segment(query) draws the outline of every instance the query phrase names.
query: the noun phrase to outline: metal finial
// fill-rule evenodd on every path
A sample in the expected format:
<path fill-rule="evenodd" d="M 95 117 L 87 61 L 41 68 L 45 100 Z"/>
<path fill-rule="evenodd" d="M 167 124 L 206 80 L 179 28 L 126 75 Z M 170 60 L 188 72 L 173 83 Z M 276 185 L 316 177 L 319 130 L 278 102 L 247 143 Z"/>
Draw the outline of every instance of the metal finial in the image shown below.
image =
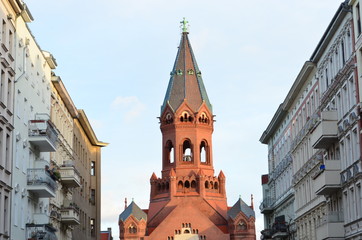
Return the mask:
<path fill-rule="evenodd" d="M 188 26 L 188 20 L 187 22 L 184 16 L 183 21 L 179 22 L 181 23 L 182 32 L 184 33 L 188 32 L 188 28 L 189 24 Z"/>

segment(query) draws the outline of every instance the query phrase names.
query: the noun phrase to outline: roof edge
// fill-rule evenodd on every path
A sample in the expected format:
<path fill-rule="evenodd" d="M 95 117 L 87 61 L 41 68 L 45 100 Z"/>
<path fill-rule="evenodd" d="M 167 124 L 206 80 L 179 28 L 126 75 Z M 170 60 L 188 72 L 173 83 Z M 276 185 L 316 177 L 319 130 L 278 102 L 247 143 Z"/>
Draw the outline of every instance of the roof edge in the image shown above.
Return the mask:
<path fill-rule="evenodd" d="M 98 140 L 88 119 L 83 109 L 78 109 L 78 115 L 77 117 L 79 120 L 83 129 L 88 137 L 91 143 L 96 146 L 102 147 L 106 147 L 109 143 L 102 142 Z"/>
<path fill-rule="evenodd" d="M 318 44 L 316 48 L 312 54 L 310 58 L 310 61 L 315 62 L 317 62 L 320 58 L 328 44 L 330 39 L 331 39 L 333 34 L 335 33 L 338 28 L 340 23 L 343 19 L 351 10 L 350 11 L 351 7 L 348 4 L 348 0 L 342 2 L 336 12 L 332 19 L 323 35 Z"/>

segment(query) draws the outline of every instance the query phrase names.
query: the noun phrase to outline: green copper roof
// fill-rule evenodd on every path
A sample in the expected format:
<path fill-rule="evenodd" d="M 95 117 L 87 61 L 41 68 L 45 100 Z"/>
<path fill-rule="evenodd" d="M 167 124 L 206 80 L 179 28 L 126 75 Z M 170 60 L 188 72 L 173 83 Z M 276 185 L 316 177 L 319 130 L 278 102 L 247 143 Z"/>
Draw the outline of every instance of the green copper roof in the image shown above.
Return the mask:
<path fill-rule="evenodd" d="M 132 215 L 139 221 L 143 218 L 145 220 L 147 220 L 147 214 L 141 209 L 138 206 L 133 200 L 130 205 L 119 215 L 119 220 L 122 220 L 123 222 L 127 219 Z"/>
<path fill-rule="evenodd" d="M 188 37 L 188 32 L 183 32 L 173 69 L 170 78 L 166 94 L 163 103 L 161 107 L 161 115 L 168 103 L 175 112 L 185 99 L 190 107 L 191 107 L 194 112 L 198 111 L 199 107 L 205 102 L 211 113 L 212 111 L 212 106 L 208 98 L 207 94 L 202 78 L 201 72 L 198 66 L 191 46 Z"/>

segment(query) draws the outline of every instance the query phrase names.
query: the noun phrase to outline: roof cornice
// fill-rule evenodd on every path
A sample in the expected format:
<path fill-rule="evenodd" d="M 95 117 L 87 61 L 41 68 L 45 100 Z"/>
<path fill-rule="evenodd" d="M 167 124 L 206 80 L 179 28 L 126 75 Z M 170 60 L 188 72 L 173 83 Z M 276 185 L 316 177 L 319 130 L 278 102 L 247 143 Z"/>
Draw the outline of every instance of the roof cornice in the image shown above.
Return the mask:
<path fill-rule="evenodd" d="M 310 56 L 310 61 L 317 63 L 327 47 L 331 39 L 335 33 L 338 29 L 341 23 L 346 15 L 351 12 L 351 6 L 348 5 L 348 0 L 347 0 L 340 4 L 340 5 L 332 19 L 323 35 L 318 44 L 311 57 Z"/>
<path fill-rule="evenodd" d="M 98 140 L 86 115 L 83 109 L 78 109 L 78 114 L 77 118 L 90 141 L 94 146 L 104 147 L 108 145 L 110 143 L 107 143 L 99 141 Z"/>

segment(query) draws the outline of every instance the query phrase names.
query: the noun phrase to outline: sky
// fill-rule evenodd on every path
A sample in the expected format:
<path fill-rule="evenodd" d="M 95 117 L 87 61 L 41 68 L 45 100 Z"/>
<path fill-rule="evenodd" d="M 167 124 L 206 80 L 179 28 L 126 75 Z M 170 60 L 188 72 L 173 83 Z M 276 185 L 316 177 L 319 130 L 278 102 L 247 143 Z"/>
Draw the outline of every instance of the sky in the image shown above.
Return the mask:
<path fill-rule="evenodd" d="M 215 176 L 222 169 L 225 175 L 228 205 L 232 206 L 240 196 L 248 204 L 253 193 L 256 216 L 257 237 L 263 228 L 263 217 L 260 213 L 259 206 L 262 200 L 261 175 L 267 173 L 267 146 L 260 143 L 259 138 L 267 127 L 279 105 L 284 99 L 303 65 L 310 57 L 342 0 L 272 0 L 251 1 L 247 0 L 197 0 L 174 1 L 170 0 L 103 0 L 73 1 L 25 0 L 35 20 L 28 25 L 41 48 L 52 53 L 57 60 L 58 66 L 54 73 L 60 76 L 78 109 L 84 109 L 99 140 L 110 144 L 102 150 L 101 188 L 102 198 L 102 211 L 101 229 L 112 227 L 114 240 L 119 238 L 118 216 L 124 209 L 124 199 L 128 197 L 128 204 L 133 199 L 141 208 L 148 209 L 150 190 L 149 180 L 153 172 L 161 176 L 161 135 L 158 119 L 181 36 L 180 21 L 185 17 L 189 22 L 189 38 L 199 67 L 202 72 L 204 83 L 216 117 L 213 136 L 213 153 Z"/>

